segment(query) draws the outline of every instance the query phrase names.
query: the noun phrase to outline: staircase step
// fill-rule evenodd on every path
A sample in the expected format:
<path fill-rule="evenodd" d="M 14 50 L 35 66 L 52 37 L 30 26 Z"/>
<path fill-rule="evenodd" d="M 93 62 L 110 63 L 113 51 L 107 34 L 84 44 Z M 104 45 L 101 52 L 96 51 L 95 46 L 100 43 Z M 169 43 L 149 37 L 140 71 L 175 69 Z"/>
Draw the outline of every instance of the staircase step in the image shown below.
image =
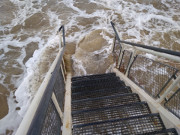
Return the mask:
<path fill-rule="evenodd" d="M 173 128 L 169 129 L 165 129 L 160 131 L 156 131 L 147 133 L 147 135 L 178 135 L 177 131 Z"/>
<path fill-rule="evenodd" d="M 166 129 L 159 115 L 160 114 L 152 114 L 146 102 L 141 102 L 138 94 L 132 92 L 130 88 L 126 86 L 124 82 L 117 77 L 115 73 L 110 73 L 106 74 L 100 74 L 84 76 L 76 77 L 72 77 L 72 106 L 71 108 L 72 112 L 73 134 L 76 135 L 82 135 L 89 134 L 87 135 L 96 134 L 117 134 L 154 135 L 177 135 L 177 131 L 174 129 Z"/>
<path fill-rule="evenodd" d="M 97 98 L 85 99 L 72 101 L 72 111 L 82 110 L 91 109 L 95 109 L 104 107 L 117 106 L 125 104 L 127 104 L 135 102 L 140 102 L 140 100 L 138 94 L 134 93 L 130 93 L 126 94 L 119 94 L 111 96 L 99 97 Z"/>
<path fill-rule="evenodd" d="M 128 118 L 129 117 L 138 116 L 142 115 L 149 114 L 151 113 L 149 108 L 146 102 L 137 102 L 135 103 L 134 103 L 123 105 L 112 107 L 106 107 L 97 109 L 85 110 L 80 111 L 72 112 L 72 119 L 73 125 L 84 124 L 96 122 L 104 121 L 112 119 Z"/>
<path fill-rule="evenodd" d="M 85 91 L 74 93 L 72 93 L 72 100 L 77 100 L 91 98 L 95 98 L 100 97 L 109 96 L 117 94 L 131 93 L 132 92 L 130 87 L 124 86 L 119 86 L 121 87 L 111 88 L 97 90 L 93 90 Z"/>
<path fill-rule="evenodd" d="M 116 76 L 116 74 L 114 73 L 107 73 L 105 74 L 98 74 L 92 75 L 82 76 L 72 77 L 71 81 L 73 82 L 74 81 L 87 80 L 96 78 L 100 78 L 107 77 Z"/>
<path fill-rule="evenodd" d="M 120 89 L 124 87 L 127 87 L 131 94 L 131 92 L 132 92 L 129 86 L 122 85 L 121 82 L 120 84 L 116 86 L 117 85 L 113 85 L 113 86 L 109 88 L 105 87 L 107 88 L 95 89 L 86 90 L 74 91 L 73 90 L 72 95 L 81 94 L 86 93 L 90 92 L 88 93 L 93 92 L 100 91 L 107 90 Z"/>
<path fill-rule="evenodd" d="M 82 86 L 95 84 L 109 82 L 119 81 L 120 80 L 119 77 L 106 77 L 102 78 L 97 78 L 89 80 L 76 81 L 72 82 L 72 86 Z"/>
<path fill-rule="evenodd" d="M 146 134 L 150 132 L 161 131 L 165 130 L 165 126 L 163 124 L 159 115 L 160 114 L 146 114 L 148 115 L 144 115 L 127 118 L 117 119 L 104 121 L 91 123 L 86 124 L 82 124 L 73 126 L 73 135 L 81 135 L 90 134 L 88 135 L 100 134 L 104 135 L 105 134 L 124 134 L 128 135 L 135 134 Z"/>
<path fill-rule="evenodd" d="M 73 86 L 71 87 L 72 89 L 73 94 L 74 92 L 78 92 L 82 91 L 91 90 L 95 89 L 95 90 L 107 88 L 113 88 L 119 86 L 125 86 L 124 82 L 122 81 L 116 81 L 112 82 L 108 82 L 96 84 L 91 84 L 84 86 L 77 86 L 75 87 Z"/>
<path fill-rule="evenodd" d="M 98 82 L 98 79 L 97 81 L 89 82 L 82 84 L 84 83 L 79 83 L 78 85 L 74 85 L 72 82 L 72 87 L 73 89 L 76 88 L 86 87 L 91 86 L 95 86 L 105 84 L 109 84 L 119 82 L 124 82 L 122 81 L 117 77 L 113 77 L 113 78 L 110 79 L 112 80 L 109 80 Z"/>

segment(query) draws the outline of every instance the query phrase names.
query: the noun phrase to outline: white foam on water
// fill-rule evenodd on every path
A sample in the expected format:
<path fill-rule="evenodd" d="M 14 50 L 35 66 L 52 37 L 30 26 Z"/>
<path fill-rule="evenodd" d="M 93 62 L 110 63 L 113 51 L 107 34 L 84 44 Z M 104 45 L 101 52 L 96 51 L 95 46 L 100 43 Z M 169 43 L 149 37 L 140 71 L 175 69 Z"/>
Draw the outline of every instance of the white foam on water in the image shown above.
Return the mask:
<path fill-rule="evenodd" d="M 105 7 L 111 9 L 107 11 L 105 10 L 98 10 L 92 14 L 88 14 L 78 9 L 78 10 L 73 7 L 74 5 L 71 3 L 69 7 L 73 8 L 75 10 L 80 13 L 77 15 L 88 18 L 93 17 L 102 17 L 97 19 L 98 25 L 94 25 L 90 30 L 86 30 L 85 33 L 100 28 L 104 29 L 111 33 L 113 33 L 112 29 L 110 25 L 110 21 L 118 22 L 118 16 L 113 14 L 116 13 L 122 16 L 122 17 L 125 22 L 124 24 L 116 25 L 116 26 L 122 34 L 120 35 L 122 39 L 123 32 L 124 33 L 126 33 L 133 38 L 127 40 L 135 42 L 139 42 L 139 41 L 143 42 L 143 44 L 151 45 L 159 47 L 160 46 L 160 42 L 156 41 L 152 41 L 152 43 L 150 42 L 152 37 L 157 33 L 155 32 L 160 32 L 164 33 L 170 31 L 180 29 L 180 27 L 179 22 L 173 20 L 172 15 L 173 11 L 175 15 L 176 14 L 171 8 L 169 12 L 167 11 L 165 12 L 155 8 L 152 4 L 144 4 L 136 3 L 136 4 L 126 1 L 119 1 L 115 0 L 107 1 L 101 0 L 93 1 L 95 0 L 90 0 L 90 2 L 95 3 L 98 5 L 101 5 Z M 145 36 L 141 36 L 141 30 L 145 30 L 149 31 L 149 34 Z M 106 48 L 102 48 L 102 50 L 95 51 L 94 54 L 98 54 L 104 52 L 104 49 L 108 52 Z M 153 56 L 148 54 L 146 55 L 150 58 L 157 58 Z M 109 54 L 109 53 L 105 53 L 107 58 Z M 74 18 L 75 19 L 79 16 L 75 15 Z M 83 27 L 79 27 L 83 32 Z M 170 6 L 164 2 L 167 7 Z M 82 33 L 81 37 L 85 36 Z M 176 41 L 180 39 L 175 38 Z M 78 68 L 82 68 L 82 64 L 81 66 Z M 76 33 L 77 35 L 81 33 Z M 154 25 L 153 29 L 152 25 Z M 107 41 L 110 39 L 106 39 Z M 153 21 L 155 22 L 150 22 Z"/>
<path fill-rule="evenodd" d="M 72 55 L 73 65 L 77 65 L 72 68 L 76 69 L 76 71 L 74 75 L 75 76 L 86 75 L 87 73 L 85 67 L 82 62 L 82 61 L 78 59 L 73 55 L 73 57 Z"/>
<path fill-rule="evenodd" d="M 169 8 L 169 11 L 162 11 L 155 8 L 154 8 L 152 4 L 143 4 L 137 3 L 135 4 L 130 2 L 124 1 L 118 1 L 114 0 L 108 1 L 98 0 L 100 1 L 94 1 L 92 2 L 97 3 L 107 7 L 119 14 L 120 14 L 125 22 L 125 24 L 121 24 L 120 29 L 119 29 L 121 33 L 126 32 L 130 35 L 128 36 L 134 36 L 135 41 L 142 41 L 145 43 L 143 44 L 148 44 L 148 42 L 156 32 L 166 32 L 171 30 L 180 29 L 180 22 L 178 21 L 174 21 L 172 17 L 172 13 L 176 15 L 177 13 L 173 11 L 173 8 Z M 140 35 L 140 30 L 144 30 L 143 29 L 150 31 L 150 33 L 147 38 L 146 36 L 145 38 Z M 148 21 L 155 19 L 157 20 L 154 20 L 158 23 L 152 25 L 156 26 L 153 28 L 151 28 L 152 23 Z M 167 5 L 166 2 L 162 2 L 165 3 L 168 7 L 168 3 Z M 144 10 L 146 10 L 146 12 L 141 12 Z M 123 7 L 123 8 L 121 7 L 122 5 Z"/>
<path fill-rule="evenodd" d="M 11 23 L 0 27 L 0 30 L 4 30 L 5 28 L 12 27 L 18 24 L 24 24 L 24 22 L 27 18 L 36 13 L 41 11 L 41 8 L 38 9 L 34 8 L 33 7 L 34 3 L 33 5 L 32 1 L 27 0 L 23 1 L 19 0 L 8 0 L 11 2 L 19 9 L 15 11 L 13 15 L 15 16 L 13 20 L 12 19 Z"/>
<path fill-rule="evenodd" d="M 83 11 L 78 8 L 74 6 L 74 1 L 72 0 L 63 0 L 63 3 L 68 7 L 74 10 L 74 11 L 78 11 L 77 12 L 81 14 L 79 15 L 85 14 L 85 11 Z"/>
<path fill-rule="evenodd" d="M 6 115 L 2 120 L 1 118 L 0 125 L 0 134 L 2 135 L 6 134 L 6 130 L 5 129 L 13 130 L 16 131 L 18 127 L 19 123 L 21 120 L 22 119 L 17 112 L 16 110 L 15 112 L 16 106 L 14 105 L 14 101 L 12 100 L 13 96 L 13 94 L 11 93 L 8 99 L 9 111 L 8 115 Z"/>
<path fill-rule="evenodd" d="M 136 42 L 141 41 L 145 44 L 148 44 L 151 39 L 156 33 L 158 31 L 162 32 L 167 32 L 171 30 L 180 30 L 180 22 L 173 20 L 172 15 L 179 15 L 178 9 L 178 5 L 174 2 L 180 2 L 179 0 L 174 0 L 173 7 L 164 0 L 162 1 L 169 9 L 169 11 L 162 11 L 155 8 L 150 4 L 143 4 L 137 3 L 135 4 L 127 1 L 115 0 L 89 0 L 90 3 L 94 3 L 102 6 L 106 9 L 98 9 L 91 14 L 89 14 L 79 8 L 74 6 L 75 1 L 71 0 L 63 0 L 61 4 L 63 3 L 73 11 L 70 15 L 65 17 L 65 20 L 59 19 L 59 13 L 53 10 L 44 11 L 47 16 L 49 17 L 50 29 L 47 28 L 46 31 L 42 31 L 36 32 L 25 40 L 23 41 L 12 38 L 16 35 L 14 34 L 3 35 L 1 39 L 0 48 L 7 52 L 9 51 L 8 45 L 22 48 L 21 56 L 17 60 L 23 68 L 24 72 L 23 74 L 19 75 L 19 79 L 15 79 L 18 76 L 14 76 L 14 79 L 12 81 L 18 88 L 15 93 L 18 104 L 14 103 L 13 95 L 11 92 L 8 98 L 9 112 L 4 118 L 0 120 L 0 134 L 4 134 L 7 129 L 11 129 L 15 131 L 26 111 L 36 91 L 30 90 L 31 85 L 37 85 L 31 80 L 39 77 L 39 73 L 35 71 L 37 71 L 38 63 L 44 52 L 46 48 L 51 46 L 53 47 L 57 45 L 58 39 L 55 34 L 59 26 L 63 21 L 66 29 L 67 30 L 71 29 L 74 25 L 81 31 L 74 32 L 69 34 L 66 38 L 67 43 L 69 42 L 73 42 L 77 44 L 81 39 L 91 31 L 99 29 L 103 29 L 112 34 L 114 34 L 111 26 L 109 21 L 114 21 L 116 25 L 121 34 L 119 38 L 123 39 L 123 34 L 128 34 L 128 36 L 132 36 L 133 38 L 127 40 Z M 14 14 L 15 18 L 8 24 L 1 26 L 0 30 L 4 31 L 8 29 L 10 31 L 16 24 L 24 25 L 24 21 L 35 13 L 42 12 L 42 7 L 48 4 L 39 0 L 38 1 L 32 0 L 34 1 L 24 0 L 26 1 L 18 0 L 10 0 L 18 9 Z M 32 58 L 27 61 L 25 65 L 23 64 L 23 60 L 26 55 L 24 47 L 31 42 L 38 42 L 39 49 L 35 51 Z M 113 40 L 106 36 L 102 32 L 103 38 L 107 40 L 109 45 L 104 47 L 100 50 L 95 51 L 89 55 L 102 54 L 104 59 L 108 57 L 111 51 Z M 78 25 L 78 18 L 92 18 L 96 17 L 92 25 L 88 27 L 82 25 Z M 78 58 L 72 57 L 75 64 L 80 69 L 79 72 L 83 72 L 83 74 L 87 74 L 85 66 Z M 140 30 L 145 30 L 149 31 L 149 34 L 143 37 L 142 36 Z M 24 34 L 29 34 L 28 31 L 18 31 L 17 36 Z M 42 32 L 50 32 L 44 36 L 48 36 L 48 39 L 43 39 L 41 33 Z M 117 23 L 119 22 L 118 15 L 121 16 L 125 23 L 119 24 Z M 158 47 L 160 45 L 158 41 L 153 41 L 151 44 Z M 3 83 L 3 78 L 5 78 L 6 74 L 0 76 L 1 79 L 0 82 Z M 15 111 L 16 106 L 22 109 L 19 111 Z M 33 5 L 40 5 L 39 8 L 34 8 Z M 146 54 L 148 57 L 152 58 L 153 56 Z M 177 40 L 180 42 L 175 36 L 173 40 Z M 4 57 L 2 53 L 2 55 L 0 55 L 0 59 Z M 111 65 L 107 71 L 115 65 Z M 151 23 L 151 21 L 155 21 L 155 23 Z M 147 12 L 143 12 L 144 9 Z M 152 24 L 154 26 L 152 29 Z M 77 75 L 80 73 L 76 73 Z"/>
<path fill-rule="evenodd" d="M 18 76 L 14 76 L 15 77 L 13 81 L 13 76 L 12 77 L 12 82 L 18 86 L 19 86 L 16 91 L 15 93 L 17 104 L 13 101 L 15 100 L 12 95 L 13 95 L 11 91 L 11 95 L 8 98 L 8 102 L 9 110 L 8 114 L 2 119 L 0 121 L 0 134 L 5 134 L 6 130 L 7 129 L 14 130 L 14 134 L 17 129 L 19 124 L 27 110 L 31 101 L 33 98 L 37 90 L 38 89 L 34 89 L 38 80 L 40 76 L 42 77 L 45 75 L 41 75 L 38 71 L 38 65 L 41 60 L 40 58 L 43 58 L 45 54 L 44 53 L 47 47 L 57 47 L 59 39 L 58 36 L 55 36 L 54 35 L 48 39 L 49 40 L 46 45 L 38 50 L 35 51 L 32 58 L 29 59 L 24 66 L 26 73 L 22 75 L 21 74 L 17 80 L 16 77 Z M 22 57 L 24 57 L 25 56 L 21 56 L 19 59 L 19 63 L 23 62 L 22 61 Z M 17 108 L 15 107 L 20 107 L 20 110 L 18 111 L 14 110 Z M 33 41 L 29 39 L 30 40 L 26 42 L 30 42 Z M 39 40 L 37 37 L 35 39 Z M 53 36 L 55 37 L 56 38 L 52 38 Z"/>
<path fill-rule="evenodd" d="M 42 38 L 41 32 L 36 33 L 35 35 L 27 38 L 26 40 L 22 41 L 13 38 L 15 34 L 4 35 L 2 36 L 0 45 L 0 49 L 3 49 L 5 53 L 9 51 L 8 45 L 9 45 L 22 48 L 21 53 L 21 55 L 16 60 L 22 67 L 24 71 L 24 73 L 20 75 L 12 75 L 11 78 L 11 82 L 17 87 L 18 87 L 15 93 L 16 99 L 13 98 L 13 92 L 10 92 L 10 96 L 7 98 L 8 102 L 9 111 L 7 115 L 3 118 L 0 121 L 0 134 L 6 134 L 6 130 L 13 130 L 14 135 L 16 131 L 32 99 L 37 90 L 33 90 L 31 89 L 35 88 L 36 83 L 36 79 L 34 82 L 33 80 L 38 78 L 39 76 L 41 77 L 45 76 L 40 74 L 37 69 L 38 69 L 38 64 L 43 56 L 44 51 L 49 47 L 57 47 L 59 39 L 56 35 L 56 31 L 57 31 L 60 24 L 61 24 L 61 20 L 58 19 L 58 15 L 53 14 L 52 12 L 48 12 L 47 14 L 49 15 L 49 19 L 51 26 L 54 26 L 54 32 L 46 36 L 49 36 L 47 42 L 43 39 Z M 33 9 L 31 3 L 28 4 L 29 1 L 25 2 L 19 1 L 11 1 L 14 2 L 18 7 L 19 5 L 19 10 L 17 14 L 15 19 L 13 19 L 11 23 L 1 27 L 2 30 L 4 26 L 9 28 L 9 30 L 15 25 L 23 23 L 26 19 L 35 13 L 36 13 L 42 10 L 39 10 Z M 37 42 L 39 47 L 39 49 L 34 52 L 33 57 L 26 62 L 24 66 L 23 61 L 23 60 L 26 55 L 25 48 L 23 48 L 28 44 L 32 42 Z M 18 35 L 29 34 L 25 32 L 27 31 L 20 31 L 17 33 L 17 37 Z M 6 75 L 6 74 L 1 77 L 0 81 L 3 85 L 3 81 Z M 16 107 L 20 107 L 20 111 L 19 109 L 17 112 Z M 0 57 L 3 59 L 4 55 L 3 53 Z M 22 5 L 25 4 L 24 8 L 21 9 Z M 18 104 L 13 101 L 17 100 Z M 14 68 L 18 65 L 13 65 Z M 53 31 L 53 29 L 50 30 Z M 6 64 L 5 62 L 4 65 Z"/>
<path fill-rule="evenodd" d="M 38 65 L 42 60 L 45 54 L 46 49 L 50 47 L 54 47 L 53 48 L 58 46 L 59 37 L 57 36 L 56 35 L 53 39 L 52 36 L 44 47 L 40 49 L 35 51 L 32 58 L 30 59 L 26 62 L 26 66 L 27 74 L 23 81 L 16 91 L 15 93 L 17 101 L 20 103 L 16 104 L 21 107 L 21 110 L 19 112 L 20 116 L 22 116 L 23 117 L 29 105 L 30 101 L 34 96 L 37 90 L 35 89 L 33 89 L 33 85 L 36 85 L 36 80 L 35 82 L 36 78 L 38 82 L 39 75 L 43 77 L 45 75 L 40 75 L 39 71 L 38 69 Z"/>

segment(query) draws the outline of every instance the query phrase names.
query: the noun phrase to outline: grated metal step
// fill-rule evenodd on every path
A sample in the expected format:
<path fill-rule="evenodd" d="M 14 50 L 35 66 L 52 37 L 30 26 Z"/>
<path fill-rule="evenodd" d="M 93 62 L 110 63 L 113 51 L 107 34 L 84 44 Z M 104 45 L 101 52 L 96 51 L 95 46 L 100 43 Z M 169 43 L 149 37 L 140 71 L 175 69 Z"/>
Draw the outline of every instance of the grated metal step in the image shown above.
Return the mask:
<path fill-rule="evenodd" d="M 104 135 L 116 134 L 122 134 L 131 135 L 131 134 L 135 135 L 146 134 L 157 131 L 161 131 L 165 130 L 165 127 L 160 118 L 159 114 L 146 114 L 148 115 L 144 115 L 127 118 L 117 119 L 104 121 L 91 123 L 86 124 L 82 124 L 73 126 L 73 135 L 83 135 L 87 134 L 89 135 L 100 134 Z"/>
<path fill-rule="evenodd" d="M 152 114 L 146 102 L 140 102 L 140 98 L 139 98 L 138 94 L 132 92 L 130 88 L 126 86 L 124 82 L 119 79 L 113 72 L 108 74 L 101 74 L 79 77 L 72 77 L 72 108 L 71 106 L 72 113 L 73 135 L 92 135 L 96 134 L 101 135 L 120 134 L 131 135 L 129 134 L 138 135 L 177 135 L 176 129 L 166 129 L 159 115 L 160 114 Z"/>
<path fill-rule="evenodd" d="M 72 98 L 73 102 L 74 100 L 78 100 L 90 98 L 94 98 L 107 96 L 111 96 L 117 94 L 121 94 L 130 93 L 132 92 L 130 87 L 124 86 L 120 86 L 115 88 L 110 88 L 97 90 L 93 90 L 85 91 L 74 93 L 72 93 Z"/>
<path fill-rule="evenodd" d="M 89 81 L 86 83 L 79 83 L 78 85 L 74 85 L 72 82 L 72 88 L 77 88 L 86 87 L 99 85 L 106 84 L 114 83 L 119 82 L 124 82 L 122 81 L 117 77 L 113 77 L 113 78 L 110 79 L 112 80 L 109 80 L 98 82 L 98 80 L 94 80 L 93 82 Z"/>
<path fill-rule="evenodd" d="M 114 73 L 108 73 L 104 74 L 98 74 L 92 75 L 82 76 L 72 77 L 71 81 L 73 82 L 74 81 L 86 80 L 87 78 L 87 80 L 97 78 L 95 79 L 100 78 L 107 77 L 116 76 L 116 74 Z"/>
<path fill-rule="evenodd" d="M 165 129 L 160 131 L 149 132 L 148 134 L 145 135 L 178 135 L 177 131 L 173 128 L 169 129 Z"/>
<path fill-rule="evenodd" d="M 134 93 L 130 93 L 126 94 L 119 94 L 111 96 L 99 97 L 97 98 L 85 99 L 72 101 L 72 111 L 82 110 L 91 109 L 95 109 L 103 107 L 117 106 L 125 104 L 127 104 L 135 102 L 140 102 L 140 100 L 138 94 Z"/>
<path fill-rule="evenodd" d="M 73 93 L 76 92 L 92 90 L 94 89 L 95 90 L 107 88 L 113 88 L 119 86 L 125 86 L 124 82 L 122 81 L 116 81 L 112 82 L 108 82 L 96 84 L 91 84 L 84 86 L 80 86 L 74 87 L 72 86 L 71 88 Z"/>
<path fill-rule="evenodd" d="M 95 109 L 79 111 L 76 111 L 72 112 L 72 119 L 73 125 L 85 124 L 90 123 L 104 121 L 112 119 L 128 118 L 129 117 L 138 116 L 142 115 L 149 114 L 151 113 L 149 108 L 146 102 L 137 102 L 135 103 L 134 103 L 123 105 L 112 107 L 107 107 Z"/>
<path fill-rule="evenodd" d="M 84 86 L 92 84 L 94 85 L 95 84 L 108 82 L 119 81 L 120 81 L 119 77 L 107 77 L 103 78 L 97 78 L 89 80 L 76 81 L 72 82 L 72 86 L 74 87 L 75 86 Z"/>

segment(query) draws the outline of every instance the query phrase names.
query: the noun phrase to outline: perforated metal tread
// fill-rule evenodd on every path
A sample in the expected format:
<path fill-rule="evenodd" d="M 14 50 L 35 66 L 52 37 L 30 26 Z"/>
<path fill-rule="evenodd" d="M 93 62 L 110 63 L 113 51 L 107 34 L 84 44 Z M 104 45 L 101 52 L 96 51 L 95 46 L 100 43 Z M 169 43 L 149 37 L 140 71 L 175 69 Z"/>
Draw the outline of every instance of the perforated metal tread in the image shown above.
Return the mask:
<path fill-rule="evenodd" d="M 90 98 L 94 98 L 107 96 L 111 96 L 117 94 L 121 94 L 130 93 L 132 92 L 130 87 L 123 86 L 119 86 L 121 87 L 111 88 L 97 90 L 93 90 L 85 91 L 74 93 L 72 93 L 72 98 L 73 102 L 74 100 L 78 100 Z"/>
<path fill-rule="evenodd" d="M 74 82 L 72 81 L 82 80 L 86 80 L 87 78 L 87 80 L 96 78 L 100 78 L 107 77 L 116 76 L 116 74 L 114 73 L 108 73 L 104 74 L 98 74 L 92 75 L 82 76 L 72 77 L 71 81 Z"/>
<path fill-rule="evenodd" d="M 96 98 L 87 99 L 79 100 L 72 101 L 72 111 L 82 110 L 91 109 L 95 109 L 103 107 L 117 106 L 125 104 L 127 104 L 135 102 L 140 102 L 140 100 L 138 94 L 134 93 L 129 93 L 127 94 L 119 94 L 111 96 L 108 96 Z"/>
<path fill-rule="evenodd" d="M 149 115 L 144 115 L 127 118 L 117 119 L 104 121 L 92 123 L 84 124 L 77 125 L 73 126 L 73 135 L 94 135 L 101 134 L 99 135 L 115 134 L 119 134 L 134 135 L 147 134 L 149 131 L 150 133 L 152 132 L 165 130 L 165 128 L 158 114 L 147 114 Z"/>
<path fill-rule="evenodd" d="M 140 102 L 139 96 L 134 93 L 127 93 L 132 91 L 131 90 L 127 90 L 124 82 L 119 80 L 119 78 L 116 78 L 115 74 L 111 73 L 112 74 L 102 74 L 90 76 L 78 77 L 72 79 L 72 111 L 73 133 L 75 135 L 92 135 L 116 134 L 123 134 L 127 135 L 131 134 L 146 135 L 177 135 L 176 129 L 165 129 L 160 117 L 158 114 L 151 114 L 148 105 L 144 102 Z"/>
<path fill-rule="evenodd" d="M 112 77 L 108 77 L 100 78 L 96 78 L 88 80 L 86 80 L 76 81 L 72 82 L 72 86 L 79 86 L 84 85 L 82 86 L 93 84 L 94 85 L 95 84 L 109 82 L 119 81 L 120 80 L 119 77 L 114 76 Z"/>
<path fill-rule="evenodd" d="M 91 81 L 93 82 L 89 81 L 85 83 L 80 83 L 76 85 L 75 86 L 72 82 L 72 88 L 75 89 L 73 88 L 77 88 L 81 87 L 79 88 L 84 87 L 94 86 L 98 85 L 107 84 L 119 82 L 124 82 L 122 81 L 117 77 L 113 77 L 112 79 L 111 77 L 111 80 L 106 79 L 106 80 L 99 82 L 99 80 L 97 80 Z"/>
<path fill-rule="evenodd" d="M 73 93 L 76 92 L 84 91 L 89 90 L 93 90 L 94 89 L 95 90 L 107 88 L 112 88 L 120 86 L 125 86 L 124 82 L 122 81 L 116 81 L 112 82 L 108 82 L 96 84 L 91 84 L 90 86 L 90 84 L 85 86 L 81 86 L 75 87 L 72 86 L 71 88 Z"/>
<path fill-rule="evenodd" d="M 173 128 L 169 129 L 165 129 L 160 131 L 151 132 L 145 135 L 178 135 L 177 131 Z"/>
<path fill-rule="evenodd" d="M 112 107 L 107 107 L 95 109 L 79 111 L 76 111 L 72 112 L 72 117 L 73 125 L 84 124 L 96 122 L 104 121 L 112 119 L 128 118 L 129 117 L 138 116 L 142 115 L 149 114 L 151 113 L 149 108 L 147 104 L 148 103 L 142 102 L 137 102 L 135 103 L 134 103 L 123 105 Z"/>

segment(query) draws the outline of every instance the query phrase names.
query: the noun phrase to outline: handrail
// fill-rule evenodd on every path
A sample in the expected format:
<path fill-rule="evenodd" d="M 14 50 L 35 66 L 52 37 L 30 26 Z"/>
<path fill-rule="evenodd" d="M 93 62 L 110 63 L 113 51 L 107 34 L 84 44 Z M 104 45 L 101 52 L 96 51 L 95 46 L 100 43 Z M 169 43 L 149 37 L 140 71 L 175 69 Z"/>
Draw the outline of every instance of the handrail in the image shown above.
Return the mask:
<path fill-rule="evenodd" d="M 115 25 L 111 20 L 111 24 L 113 29 L 115 33 L 115 41 L 116 39 L 120 42 L 119 43 L 121 43 L 120 37 L 119 37 L 117 32 L 114 26 Z M 122 48 L 121 44 L 120 44 L 120 48 Z"/>
<path fill-rule="evenodd" d="M 129 47 L 133 47 L 135 50 L 131 52 L 134 54 L 132 55 L 134 56 L 129 58 L 129 63 L 126 70 L 127 72 L 124 74 L 127 76 L 129 75 L 129 71 L 131 68 L 131 67 L 137 56 L 136 50 L 137 52 L 137 50 L 140 51 L 153 54 L 154 55 L 166 58 L 170 60 L 177 61 L 175 62 L 180 62 L 180 52 L 173 51 L 165 49 L 158 48 L 150 46 L 148 46 L 140 44 L 133 43 L 125 41 L 120 40 L 119 35 L 117 34 L 119 34 L 115 27 L 115 25 L 112 21 L 111 23 L 112 27 L 115 33 L 115 39 L 116 39 L 120 42 L 118 43 L 123 43 L 125 44 L 120 44 L 120 47 L 123 48 L 119 50 L 123 52 L 124 52 L 125 48 Z M 164 85 L 161 89 L 158 94 L 158 96 L 161 91 L 162 93 L 162 89 L 164 89 L 170 81 L 171 80 L 172 80 L 174 76 L 175 76 L 178 71 L 179 70 L 176 70 L 166 83 Z M 121 68 L 120 67 L 122 61 L 123 53 L 120 52 L 119 55 L 118 61 L 117 68 Z M 161 96 L 161 100 L 159 101 L 162 101 L 163 100 L 166 95 L 167 97 L 167 93 L 166 93 Z M 115 47 L 115 40 L 114 43 L 113 50 Z"/>
<path fill-rule="evenodd" d="M 42 126 L 44 122 L 44 118 L 46 117 L 47 109 L 53 93 L 53 87 L 56 82 L 56 79 L 59 74 L 58 74 L 61 67 L 62 60 L 65 49 L 65 30 L 63 25 L 59 28 L 59 32 L 61 32 L 62 29 L 63 43 L 63 47 L 58 51 L 60 52 L 54 62 L 50 70 L 52 71 L 48 72 L 48 73 L 50 77 L 44 81 L 43 82 L 47 83 L 46 87 L 44 86 L 43 86 L 40 88 L 45 90 L 41 90 L 42 94 L 38 92 L 37 91 L 38 95 L 36 96 L 32 102 L 34 103 L 32 104 L 38 104 L 37 107 L 33 108 L 32 109 L 33 105 L 30 105 L 30 112 L 28 112 L 26 119 L 23 119 L 23 123 L 19 126 L 22 128 L 18 129 L 18 130 L 16 134 L 24 134 L 31 135 L 40 134 L 41 130 L 42 130 Z M 38 96 L 38 98 L 41 98 L 39 102 L 38 100 L 38 103 L 35 101 L 40 99 L 35 98 Z M 31 112 L 33 114 L 28 114 Z M 28 116 L 32 118 L 27 118 Z"/>
<path fill-rule="evenodd" d="M 115 27 L 114 28 L 115 24 L 111 21 L 111 24 L 115 33 L 115 35 L 118 41 L 121 43 L 129 44 L 129 45 L 143 48 L 150 50 L 156 51 L 157 52 L 169 54 L 175 56 L 179 56 L 180 58 L 180 52 L 178 52 L 166 49 L 163 49 L 155 47 L 145 45 L 134 43 L 129 42 L 121 40 L 120 39 Z"/>
<path fill-rule="evenodd" d="M 62 28 L 63 38 L 63 45 L 64 43 L 63 49 L 57 63 L 55 68 L 53 72 L 52 71 L 52 75 L 43 95 L 39 105 L 37 109 L 34 117 L 28 130 L 27 134 L 29 135 L 40 134 L 41 130 L 42 129 L 38 127 L 41 125 L 43 125 L 45 114 L 46 116 L 46 111 L 48 107 L 49 102 L 51 98 L 53 91 L 52 87 L 54 86 L 56 79 L 58 75 L 57 73 L 60 68 L 61 63 L 65 48 L 65 30 L 63 25 L 59 28 L 59 32 L 60 32 Z"/>
<path fill-rule="evenodd" d="M 59 29 L 58 31 L 60 32 L 62 28 L 63 41 L 64 46 L 63 44 L 64 47 L 65 45 L 65 29 L 63 24 Z"/>

